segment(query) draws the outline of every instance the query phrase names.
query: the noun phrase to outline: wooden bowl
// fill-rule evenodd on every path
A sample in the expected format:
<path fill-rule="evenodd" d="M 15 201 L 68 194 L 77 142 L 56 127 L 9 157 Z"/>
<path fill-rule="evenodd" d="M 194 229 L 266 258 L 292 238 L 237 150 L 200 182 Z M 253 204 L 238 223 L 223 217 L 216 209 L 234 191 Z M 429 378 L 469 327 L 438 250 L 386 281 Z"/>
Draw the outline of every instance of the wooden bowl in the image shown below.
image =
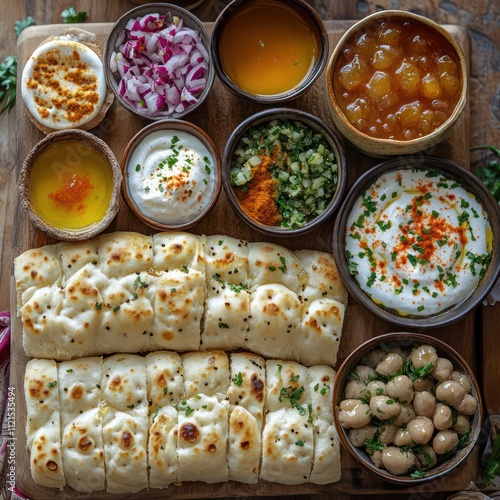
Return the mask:
<path fill-rule="evenodd" d="M 212 140 L 205 131 L 196 125 L 186 121 L 173 119 L 168 119 L 152 123 L 141 130 L 130 140 L 123 154 L 121 162 L 121 167 L 123 175 L 122 194 L 127 204 L 134 214 L 143 222 L 152 228 L 164 231 L 173 230 L 183 230 L 196 225 L 212 210 L 216 203 L 220 194 L 221 188 L 221 162 L 220 155 L 216 146 Z M 213 161 L 209 174 L 214 176 L 213 188 L 208 203 L 202 212 L 187 221 L 173 224 L 162 223 L 145 213 L 134 200 L 130 183 L 130 177 L 127 169 L 127 165 L 137 147 L 145 137 L 157 131 L 174 132 L 183 132 L 192 136 L 200 141 L 208 151 L 212 157 Z M 178 210 L 182 213 L 183 207 L 179 205 Z"/>
<path fill-rule="evenodd" d="M 121 202 L 120 187 L 122 178 L 120 168 L 113 153 L 105 142 L 88 132 L 77 129 L 70 129 L 49 134 L 34 147 L 25 160 L 21 168 L 19 179 L 20 202 L 30 221 L 39 229 L 50 236 L 60 240 L 69 241 L 79 241 L 88 239 L 100 233 L 111 223 L 118 211 Z M 32 170 L 38 158 L 53 145 L 60 144 L 69 140 L 79 141 L 79 146 L 66 152 L 70 163 L 81 161 L 87 153 L 88 148 L 93 149 L 104 159 L 112 179 L 112 192 L 107 210 L 103 218 L 82 229 L 76 230 L 62 229 L 49 224 L 36 213 L 32 204 L 30 188 Z"/>
<path fill-rule="evenodd" d="M 140 5 L 130 10 L 121 16 L 113 26 L 110 32 L 106 43 L 103 60 L 106 80 L 117 100 L 123 107 L 132 113 L 142 118 L 152 121 L 159 121 L 167 118 L 180 119 L 197 109 L 204 101 L 208 95 L 214 82 L 215 72 L 210 56 L 209 48 L 210 42 L 210 36 L 203 22 L 191 12 L 177 5 L 157 2 L 159 3 L 148 3 L 144 5 Z M 169 13 L 182 19 L 185 26 L 198 31 L 201 36 L 202 42 L 206 49 L 209 57 L 208 64 L 208 71 L 206 79 L 206 85 L 200 94 L 196 96 L 197 102 L 191 104 L 181 112 L 175 112 L 168 116 L 151 116 L 140 111 L 131 105 L 128 100 L 121 96 L 119 90 L 119 75 L 114 73 L 111 69 L 110 62 L 111 55 L 116 48 L 120 35 L 124 30 L 129 20 L 142 17 L 148 14 L 155 14 L 153 13 L 165 14 Z"/>
<path fill-rule="evenodd" d="M 413 485 L 438 479 L 449 473 L 465 460 L 475 446 L 479 436 L 483 419 L 482 400 L 479 386 L 472 370 L 458 352 L 442 341 L 430 336 L 416 333 L 399 332 L 390 333 L 375 337 L 365 342 L 354 350 L 345 360 L 337 372 L 333 392 L 333 400 L 335 424 L 342 444 L 355 461 L 371 473 L 383 480 L 402 486 L 409 487 Z M 356 366 L 364 363 L 363 358 L 372 350 L 381 345 L 386 348 L 393 345 L 402 347 L 404 349 L 412 349 L 415 343 L 420 345 L 427 344 L 434 347 L 439 357 L 444 357 L 451 361 L 454 369 L 463 373 L 467 376 L 471 384 L 471 395 L 477 400 L 477 409 L 470 421 L 471 432 L 468 444 L 456 452 L 456 454 L 435 467 L 426 472 L 424 477 L 415 479 L 408 475 L 398 476 L 391 474 L 387 470 L 375 467 L 367 453 L 361 448 L 356 447 L 349 441 L 348 432 L 341 424 L 339 418 L 339 406 L 344 397 L 344 391 L 350 371 Z"/>
<path fill-rule="evenodd" d="M 471 173 L 452 161 L 436 157 L 413 157 L 409 156 L 386 161 L 377 165 L 365 173 L 353 184 L 340 209 L 334 226 L 333 243 L 333 251 L 340 275 L 351 296 L 372 313 L 383 320 L 403 328 L 428 328 L 441 327 L 457 321 L 482 303 L 496 282 L 500 274 L 500 207 L 489 191 L 479 179 Z M 446 177 L 457 181 L 478 200 L 488 217 L 492 233 L 492 244 L 491 261 L 484 275 L 477 286 L 465 299 L 450 307 L 434 315 L 424 316 L 402 315 L 375 302 L 360 286 L 350 271 L 346 251 L 346 242 L 348 237 L 347 222 L 356 202 L 363 193 L 383 175 L 394 171 L 409 170 L 416 168 L 442 171 Z"/>
<path fill-rule="evenodd" d="M 296 98 L 305 93 L 318 78 L 326 65 L 328 56 L 329 46 L 328 34 L 323 22 L 317 12 L 304 0 L 278 0 L 271 2 L 279 6 L 281 4 L 296 13 L 307 26 L 309 31 L 314 36 L 318 50 L 318 54 L 305 77 L 301 82 L 291 88 L 277 94 L 261 94 L 253 93 L 243 88 L 227 75 L 222 62 L 220 52 L 220 42 L 224 31 L 229 22 L 237 16 L 241 15 L 241 11 L 255 0 L 233 0 L 219 15 L 214 24 L 211 34 L 210 50 L 217 74 L 223 85 L 230 91 L 237 96 L 259 104 L 269 104 L 278 105 Z M 265 79 L 269 76 L 262 73 L 261 78 Z M 264 41 L 258 41 L 264 47 Z M 242 55 L 241 62 L 246 60 Z"/>
<path fill-rule="evenodd" d="M 229 203 L 237 215 L 252 228 L 264 234 L 280 237 L 299 235 L 308 233 L 331 217 L 342 201 L 346 186 L 347 176 L 347 168 L 344 148 L 341 140 L 336 133 L 323 122 L 316 117 L 304 111 L 288 108 L 273 108 L 256 113 L 244 120 L 231 134 L 228 140 L 223 154 L 222 165 L 222 176 L 224 190 Z M 241 206 L 236 195 L 235 188 L 231 183 L 231 166 L 233 155 L 241 139 L 247 134 L 250 129 L 270 122 L 275 119 L 287 121 L 298 121 L 323 135 L 334 152 L 337 163 L 337 170 L 338 180 L 336 190 L 325 211 L 301 227 L 297 228 L 288 228 L 263 224 L 248 215 Z"/>
<path fill-rule="evenodd" d="M 468 72 L 466 58 L 460 46 L 451 34 L 445 29 L 430 19 L 410 12 L 397 10 L 384 10 L 368 16 L 355 24 L 347 30 L 335 48 L 329 60 L 326 75 L 328 102 L 331 115 L 336 126 L 349 142 L 362 152 L 375 157 L 386 157 L 394 155 L 406 155 L 429 149 L 444 139 L 450 129 L 456 122 L 460 116 L 465 106 L 468 93 Z M 345 48 L 350 37 L 357 33 L 363 33 L 371 31 L 387 20 L 415 21 L 424 25 L 445 41 L 449 43 L 456 54 L 459 62 L 459 69 L 462 85 L 460 95 L 453 111 L 446 121 L 432 132 L 421 137 L 409 140 L 398 140 L 373 137 L 359 130 L 351 124 L 340 105 L 334 87 L 334 82 L 337 75 L 335 70 L 337 61 Z"/>

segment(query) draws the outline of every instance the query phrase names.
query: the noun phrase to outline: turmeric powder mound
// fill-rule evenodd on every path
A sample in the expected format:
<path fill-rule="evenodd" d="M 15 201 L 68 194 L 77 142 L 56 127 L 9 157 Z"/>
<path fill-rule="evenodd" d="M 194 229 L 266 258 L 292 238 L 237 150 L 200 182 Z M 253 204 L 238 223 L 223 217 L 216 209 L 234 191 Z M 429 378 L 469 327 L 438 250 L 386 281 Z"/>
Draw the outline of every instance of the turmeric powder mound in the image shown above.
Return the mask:
<path fill-rule="evenodd" d="M 247 215 L 253 219 L 263 224 L 270 225 L 280 225 L 281 218 L 276 201 L 277 197 L 277 181 L 273 179 L 269 170 L 272 166 L 276 151 L 273 151 L 273 156 L 261 156 L 261 162 L 252 169 L 252 179 L 248 184 L 248 189 L 246 193 L 241 190 L 236 190 L 240 205 Z"/>

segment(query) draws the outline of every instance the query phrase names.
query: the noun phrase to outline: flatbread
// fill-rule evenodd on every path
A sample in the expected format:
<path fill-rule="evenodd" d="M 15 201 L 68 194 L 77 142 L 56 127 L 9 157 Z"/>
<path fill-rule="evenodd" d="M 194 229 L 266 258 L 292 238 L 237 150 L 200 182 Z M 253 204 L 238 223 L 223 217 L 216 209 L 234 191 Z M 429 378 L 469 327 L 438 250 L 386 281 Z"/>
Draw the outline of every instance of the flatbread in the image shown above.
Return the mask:
<path fill-rule="evenodd" d="M 295 255 L 300 261 L 306 274 L 306 279 L 302 284 L 299 291 L 299 295 L 303 301 L 308 302 L 321 298 L 331 298 L 345 305 L 347 304 L 347 291 L 341 279 L 334 259 L 332 255 L 327 253 L 314 250 L 301 250 L 295 252 Z"/>
<path fill-rule="evenodd" d="M 327 422 L 320 418 L 315 421 L 313 430 L 314 442 L 314 448 L 313 467 L 309 481 L 316 484 L 327 484 L 337 482 L 341 479 L 341 448 L 339 438 L 334 424 Z"/>
<path fill-rule="evenodd" d="M 58 364 L 59 394 L 61 410 L 62 450 L 65 477 L 69 486 L 78 491 L 84 492 L 101 491 L 105 489 L 104 453 L 102 434 L 102 414 L 100 406 L 101 396 L 101 380 L 102 358 L 96 357 L 63 362 Z"/>
<path fill-rule="evenodd" d="M 205 304 L 205 311 L 202 331 L 201 344 L 201 349 L 216 349 L 233 350 L 246 345 L 249 328 L 248 317 L 250 313 L 250 294 L 238 285 L 232 288 L 227 284 L 222 284 L 212 280 L 207 289 L 207 294 Z"/>
<path fill-rule="evenodd" d="M 147 464 L 147 453 L 148 421 L 147 414 L 133 416 L 125 412 L 110 409 L 104 416 L 103 425 L 103 435 L 106 475 L 106 491 L 112 493 L 133 493 L 148 487 Z"/>
<path fill-rule="evenodd" d="M 102 385 L 104 401 L 103 436 L 106 473 L 106 491 L 113 493 L 132 493 L 148 487 L 147 466 L 147 445 L 149 424 L 148 419 L 148 409 L 146 371 L 145 359 L 136 355 L 118 354 L 104 359 L 102 369 Z"/>
<path fill-rule="evenodd" d="M 266 360 L 266 398 L 265 407 L 267 411 L 273 411 L 290 408 L 298 405 L 304 407 L 308 414 L 308 408 L 312 403 L 309 385 L 309 375 L 307 367 L 291 361 L 275 360 Z"/>
<path fill-rule="evenodd" d="M 148 398 L 150 402 L 150 414 L 154 414 L 157 408 L 162 408 L 168 405 L 177 406 L 180 402 L 184 395 L 184 382 L 182 362 L 180 356 L 176 352 L 162 351 L 158 351 L 146 355 L 146 359 Z"/>
<path fill-rule="evenodd" d="M 206 242 L 204 246 L 204 253 L 206 265 L 207 286 L 210 287 L 215 274 L 217 280 L 235 284 L 247 284 L 248 280 L 248 257 L 249 253 L 247 243 L 243 240 L 233 238 L 223 235 L 206 236 Z"/>
<path fill-rule="evenodd" d="M 181 356 L 184 370 L 185 398 L 191 398 L 199 394 L 203 394 L 207 396 L 215 396 L 220 400 L 225 399 L 229 384 L 229 361 L 227 355 L 224 351 L 212 350 L 210 351 L 185 353 Z"/>
<path fill-rule="evenodd" d="M 110 278 L 116 278 L 139 272 L 146 272 L 153 267 L 153 263 L 152 238 L 138 233 L 119 231 L 121 232 L 108 233 L 97 237 L 96 242 L 98 246 L 99 266 L 104 275 Z"/>
<path fill-rule="evenodd" d="M 102 294 L 102 322 L 100 328 L 101 334 L 99 338 L 100 350 L 104 353 L 111 353 L 122 352 L 135 353 L 145 350 L 149 340 L 149 335 L 152 329 L 154 313 L 153 305 L 154 301 L 154 284 L 156 279 L 144 271 L 138 274 L 134 273 L 124 277 L 110 279 Z"/>
<path fill-rule="evenodd" d="M 314 449 L 313 466 L 310 481 L 317 484 L 327 484 L 339 481 L 341 476 L 340 443 L 334 423 L 332 394 L 334 388 L 335 372 L 330 366 L 318 365 L 309 368 L 309 386 L 312 403 L 312 413 L 314 420 L 313 434 L 314 438 Z"/>
<path fill-rule="evenodd" d="M 64 282 L 72 276 L 87 264 L 91 263 L 97 267 L 98 262 L 98 258 L 96 245 L 94 240 L 88 240 L 81 242 L 74 242 L 70 243 L 66 242 L 61 242 L 54 246 L 54 253 L 60 257 L 60 263 Z"/>
<path fill-rule="evenodd" d="M 30 467 L 33 480 L 39 485 L 62 489 L 66 483 L 63 470 L 63 465 L 61 453 L 60 410 L 57 369 L 56 363 L 52 360 L 33 359 L 28 362 L 26 366 L 24 385 L 27 412 L 26 423 L 27 446 L 30 453 Z"/>
<path fill-rule="evenodd" d="M 200 346 L 201 329 L 204 301 L 204 275 L 198 271 L 191 269 L 186 272 L 176 270 L 168 271 L 157 278 L 154 302 L 155 310 L 152 328 L 152 334 L 149 340 L 149 349 L 168 349 L 181 351 L 198 350 Z"/>
<path fill-rule="evenodd" d="M 258 482 L 261 448 L 261 426 L 258 424 L 257 419 L 241 406 L 232 408 L 229 423 L 228 448 L 228 455 L 227 459 L 229 474 L 229 479 L 243 483 L 254 484 Z"/>
<path fill-rule="evenodd" d="M 149 488 L 163 488 L 168 486 L 169 484 L 177 482 L 178 476 L 177 441 L 178 429 L 177 420 L 178 422 L 177 410 L 173 407 L 167 406 L 161 408 L 157 407 L 157 409 L 150 417 L 150 424 L 148 446 L 149 482 Z"/>
<path fill-rule="evenodd" d="M 266 421 L 262 435 L 262 457 L 260 479 L 267 481 L 293 485 L 307 482 L 310 476 L 313 457 L 313 437 L 312 426 L 308 421 L 307 415 L 302 415 L 294 408 L 284 408 L 266 414 Z"/>
<path fill-rule="evenodd" d="M 142 357 L 137 355 L 127 354 L 117 354 L 103 359 L 101 383 L 103 398 L 108 409 L 111 409 L 128 413 L 132 415 L 141 415 L 148 412 L 146 360 Z"/>
<path fill-rule="evenodd" d="M 294 338 L 298 333 L 297 328 L 300 323 L 300 303 L 296 294 L 285 286 L 278 284 L 268 284 L 259 286 L 253 291 L 250 302 L 250 310 L 248 340 L 245 347 L 259 354 L 271 357 L 281 357 L 288 359 L 292 357 L 293 351 Z"/>
<path fill-rule="evenodd" d="M 178 478 L 179 482 L 188 481 L 203 481 L 209 483 L 228 481 L 227 451 L 228 431 L 228 405 L 226 401 L 219 402 L 216 397 L 200 394 L 182 402 L 179 406 L 178 421 L 179 429 L 178 434 L 177 449 L 179 473 Z"/>
<path fill-rule="evenodd" d="M 60 341 L 60 333 L 63 329 L 61 322 L 62 317 L 60 313 L 62 306 L 64 293 L 58 285 L 52 285 L 37 289 L 26 303 L 22 306 L 21 313 L 21 319 L 23 326 L 23 347 L 27 355 L 31 357 L 46 358 L 58 358 L 58 353 L 57 345 Z"/>
<path fill-rule="evenodd" d="M 259 242 L 249 244 L 249 285 L 251 289 L 261 285 L 274 283 L 283 285 L 297 294 L 302 279 L 306 277 L 303 274 L 303 267 L 301 263 L 293 253 L 284 247 L 269 243 Z"/>
<path fill-rule="evenodd" d="M 300 334 L 296 335 L 294 339 L 293 354 L 291 358 L 296 359 L 307 365 L 326 364 L 333 366 L 335 365 L 340 342 L 345 310 L 345 306 L 334 299 L 326 298 L 322 298 L 307 303 L 307 306 L 303 304 L 301 319 Z"/>
<path fill-rule="evenodd" d="M 171 232 L 167 233 L 158 233 L 153 236 L 153 249 L 154 255 L 153 262 L 154 268 L 158 271 L 181 270 L 184 268 L 196 270 L 204 274 L 205 269 L 205 265 L 203 257 L 203 237 L 198 236 L 182 232 Z"/>
<path fill-rule="evenodd" d="M 54 285 L 60 285 L 62 277 L 62 273 L 60 264 L 53 251 L 53 246 L 46 246 L 36 249 L 29 250 L 23 253 L 14 260 L 14 271 L 16 283 L 17 295 L 18 313 L 20 312 L 20 308 L 29 301 L 37 289 Z"/>
<path fill-rule="evenodd" d="M 230 375 L 231 381 L 227 393 L 229 402 L 232 408 L 237 407 L 243 407 L 255 418 L 260 430 L 263 422 L 264 405 L 266 393 L 265 370 L 265 360 L 261 357 L 252 353 L 242 352 L 230 354 L 230 360 L 231 368 Z"/>

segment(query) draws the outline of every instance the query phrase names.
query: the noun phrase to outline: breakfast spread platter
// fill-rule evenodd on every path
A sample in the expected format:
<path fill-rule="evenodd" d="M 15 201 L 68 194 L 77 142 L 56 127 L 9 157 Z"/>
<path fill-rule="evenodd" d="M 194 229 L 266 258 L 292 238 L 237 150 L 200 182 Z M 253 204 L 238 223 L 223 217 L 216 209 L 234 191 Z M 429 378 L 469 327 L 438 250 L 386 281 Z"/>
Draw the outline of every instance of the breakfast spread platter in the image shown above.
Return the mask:
<path fill-rule="evenodd" d="M 268 476 L 262 474 L 257 484 L 245 484 L 235 481 L 210 483 L 198 481 L 185 481 L 154 492 L 155 498 L 181 498 L 253 495 L 259 496 L 325 493 L 358 493 L 364 489 L 371 493 L 400 491 L 390 484 L 376 479 L 363 469 L 342 448 L 340 481 L 324 484 L 304 483 L 291 486 L 273 482 L 272 463 Z M 23 345 L 23 329 L 20 317 L 15 317 L 12 326 L 12 378 L 17 388 L 17 483 L 20 490 L 30 498 L 90 498 L 66 486 L 59 490 L 39 486 L 32 479 L 24 429 L 30 408 L 26 408 L 22 387 L 27 366 L 35 372 L 61 373 L 68 378 L 74 368 L 59 369 L 54 363 L 41 367 L 30 365 Z M 334 217 L 305 236 L 277 238 L 259 233 L 243 223 L 232 210 L 223 192 L 213 210 L 197 225 L 186 232 L 201 236 L 200 242 L 215 235 L 225 235 L 232 241 L 245 240 L 251 245 L 264 242 L 281 245 L 293 252 L 301 250 L 331 253 Z M 263 105 L 245 101 L 233 95 L 216 79 L 207 99 L 186 119 L 203 129 L 222 152 L 232 131 L 248 116 L 264 109 Z M 361 343 L 380 334 L 396 331 L 395 327 L 375 317 L 350 298 L 346 307 L 336 367 Z M 119 162 L 130 139 L 149 122 L 125 110 L 116 101 L 92 133 L 107 143 Z M 479 333 L 475 328 L 474 314 L 470 313 L 455 324 L 428 332 L 455 348 L 474 370 L 476 364 L 476 346 Z M 469 107 L 467 103 L 465 110 L 444 141 L 433 148 L 431 154 L 453 160 L 461 165 L 469 165 Z M 14 237 L 14 253 L 17 257 L 27 250 L 58 243 L 34 228 L 17 203 L 15 216 L 18 223 Z M 286 105 L 309 112 L 332 126 L 326 95 L 326 83 L 323 74 L 305 94 Z M 475 477 L 479 461 L 479 451 L 477 447 L 458 468 L 433 483 L 434 491 L 451 491 L 465 488 Z M 30 151 L 45 135 L 30 120 L 25 107 L 18 106 L 18 136 L 23 138 L 18 145 L 18 164 L 22 163 Z M 21 68 L 41 41 L 64 30 L 62 25 L 30 27 L 19 38 L 19 56 Z M 106 234 L 117 231 L 152 236 L 156 232 L 139 220 L 123 201 Z M 346 145 L 349 186 L 364 172 L 379 162 Z M 352 22 L 325 21 L 331 50 Z M 97 34 L 97 44 L 103 48 L 113 24 L 86 24 L 85 29 Z M 456 26 L 446 26 L 467 54 L 469 54 L 469 41 L 466 31 Z M 276 350 L 268 357 L 278 359 L 294 359 L 293 346 L 276 344 Z M 200 400 L 215 411 L 227 412 L 212 393 Z M 91 356 L 118 351 L 116 343 L 106 350 L 86 350 L 82 355 Z M 305 365 L 330 362 L 320 357 L 318 362 L 306 356 Z M 228 348 L 223 344 L 214 344 L 215 348 L 235 349 L 243 346 L 235 342 Z M 111 498 L 110 493 L 92 493 L 92 498 Z M 131 366 L 145 358 L 129 354 Z M 266 368 L 272 366 L 272 374 L 277 370 L 276 362 L 267 359 Z M 114 369 L 112 357 L 106 358 L 110 372 Z M 154 350 L 170 348 L 161 344 L 154 344 Z M 41 346 L 31 345 L 31 353 L 35 354 Z M 14 294 L 11 311 L 18 309 Z M 180 351 L 192 350 L 191 346 L 181 346 Z M 114 498 L 132 498 L 128 493 Z M 140 345 L 137 351 L 124 350 L 129 353 L 145 350 Z M 270 409 L 272 414 L 279 411 L 279 406 Z M 309 380 L 315 371 L 309 367 Z M 299 348 L 295 360 L 301 361 Z M 304 378 L 308 376 L 306 370 L 300 372 Z M 194 397 L 192 405 L 201 405 Z M 194 277 L 204 283 L 205 277 Z M 217 241 L 223 241 L 224 236 L 217 236 Z M 97 358 L 87 358 L 95 364 Z M 234 367 L 240 361 L 232 359 Z M 146 366 L 137 369 L 146 372 Z M 183 373 L 187 377 L 187 364 Z M 285 352 L 281 357 L 279 348 Z M 132 410 L 140 412 L 139 407 Z"/>

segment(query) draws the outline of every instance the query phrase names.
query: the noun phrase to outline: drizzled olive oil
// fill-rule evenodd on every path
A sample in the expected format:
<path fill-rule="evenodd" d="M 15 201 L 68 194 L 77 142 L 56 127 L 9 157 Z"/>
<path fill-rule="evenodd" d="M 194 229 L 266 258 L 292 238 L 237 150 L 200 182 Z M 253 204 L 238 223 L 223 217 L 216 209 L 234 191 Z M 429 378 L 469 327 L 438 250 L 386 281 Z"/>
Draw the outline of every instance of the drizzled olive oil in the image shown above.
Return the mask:
<path fill-rule="evenodd" d="M 239 9 L 228 21 L 221 35 L 219 49 L 222 67 L 227 75 L 237 86 L 250 93 L 261 95 L 271 95 L 280 94 L 295 88 L 306 78 L 318 56 L 318 45 L 315 37 L 308 25 L 293 9 L 283 3 L 266 0 L 257 0 Z"/>
<path fill-rule="evenodd" d="M 101 220 L 105 215 L 110 202 L 113 184 L 111 167 L 102 155 L 84 143 L 74 140 L 66 140 L 52 144 L 44 150 L 36 160 L 31 171 L 29 192 L 33 211 L 48 224 L 63 230 L 75 231 L 89 228 Z"/>

